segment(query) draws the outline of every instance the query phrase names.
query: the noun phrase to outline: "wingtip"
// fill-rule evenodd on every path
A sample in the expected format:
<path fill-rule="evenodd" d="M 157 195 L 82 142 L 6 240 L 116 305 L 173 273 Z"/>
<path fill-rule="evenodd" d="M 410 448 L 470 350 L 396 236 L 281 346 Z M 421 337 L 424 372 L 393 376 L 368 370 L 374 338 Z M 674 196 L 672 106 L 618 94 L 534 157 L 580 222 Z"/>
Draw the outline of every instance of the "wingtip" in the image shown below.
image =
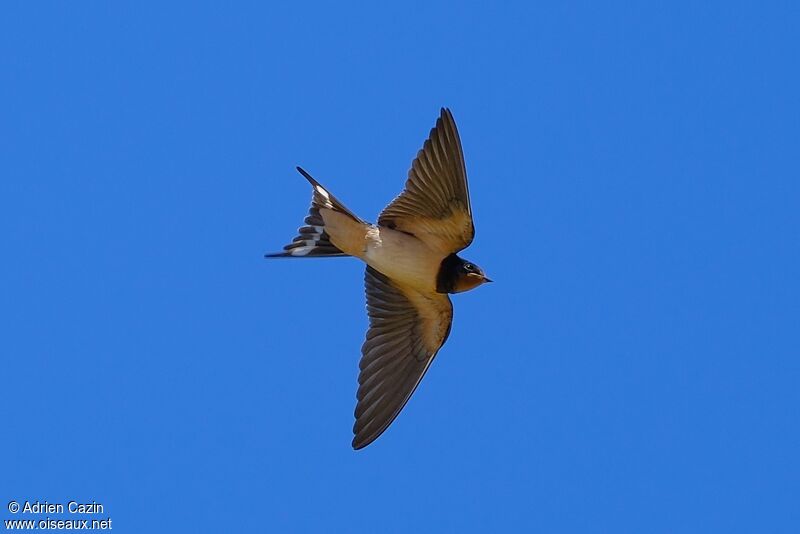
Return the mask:
<path fill-rule="evenodd" d="M 456 132 L 455 120 L 450 109 L 446 107 L 442 107 L 440 116 L 437 120 L 437 128 L 440 127 L 450 129 Z"/>
<path fill-rule="evenodd" d="M 354 437 L 351 443 L 353 449 L 357 451 L 363 449 L 370 444 L 374 440 L 363 440 L 362 438 L 360 441 L 358 436 L 354 436 Z"/>
<path fill-rule="evenodd" d="M 397 416 L 397 413 L 390 420 L 376 429 L 374 427 L 368 431 L 369 425 L 364 426 L 357 430 L 359 426 L 358 421 L 354 424 L 353 429 L 354 436 L 351 444 L 354 450 L 360 450 L 370 445 L 380 438 L 388 428 Z"/>
<path fill-rule="evenodd" d="M 382 434 L 385 429 L 385 427 L 376 433 L 374 430 L 366 433 L 364 428 L 358 428 L 358 421 L 353 426 L 353 438 L 351 443 L 353 450 L 360 450 L 366 447 L 375 441 Z"/>

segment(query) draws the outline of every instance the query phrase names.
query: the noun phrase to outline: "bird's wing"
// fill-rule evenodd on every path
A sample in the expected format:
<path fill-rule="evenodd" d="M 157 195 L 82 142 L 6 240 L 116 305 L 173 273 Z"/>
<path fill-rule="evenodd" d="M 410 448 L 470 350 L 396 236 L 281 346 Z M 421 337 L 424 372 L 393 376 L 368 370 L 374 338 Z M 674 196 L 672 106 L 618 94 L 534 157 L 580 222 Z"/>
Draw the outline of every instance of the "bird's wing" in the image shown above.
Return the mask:
<path fill-rule="evenodd" d="M 474 229 L 464 159 L 460 140 L 453 117 L 448 109 L 443 108 L 435 126 L 412 164 L 404 191 L 383 210 L 378 219 L 379 225 L 403 231 L 414 235 L 433 248 L 447 254 L 462 250 L 473 241 Z"/>
<path fill-rule="evenodd" d="M 447 295 L 438 293 L 424 294 L 411 290 L 402 290 L 395 286 L 390 279 L 371 267 L 367 267 L 365 277 L 367 304 L 370 325 L 362 350 L 355 417 L 353 448 L 360 449 L 369 444 L 382 434 L 397 416 L 413 393 L 439 349 L 448 337 L 452 321 L 452 305 Z"/>

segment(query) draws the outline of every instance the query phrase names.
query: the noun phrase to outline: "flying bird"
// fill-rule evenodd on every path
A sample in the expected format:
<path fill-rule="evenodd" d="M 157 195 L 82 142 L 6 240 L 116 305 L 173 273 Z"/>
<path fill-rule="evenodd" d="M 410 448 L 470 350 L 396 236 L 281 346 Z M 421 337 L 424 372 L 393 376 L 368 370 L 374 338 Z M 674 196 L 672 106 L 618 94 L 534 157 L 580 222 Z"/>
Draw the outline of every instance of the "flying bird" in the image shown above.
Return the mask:
<path fill-rule="evenodd" d="M 381 213 L 375 225 L 359 218 L 302 168 L 296 168 L 310 183 L 313 189 L 311 206 L 297 237 L 279 253 L 267 254 L 267 258 L 299 258 L 353 256 L 366 262 L 365 285 L 369 328 L 362 348 L 352 448 L 360 449 L 370 444 L 383 433 L 403 409 L 450 333 L 454 310 L 448 294 L 466 291 L 491 281 L 481 268 L 456 255 L 474 240 L 474 228 L 464 159 L 460 140 L 451 111 L 443 107 L 434 128 L 413 162 L 404 189 Z"/>

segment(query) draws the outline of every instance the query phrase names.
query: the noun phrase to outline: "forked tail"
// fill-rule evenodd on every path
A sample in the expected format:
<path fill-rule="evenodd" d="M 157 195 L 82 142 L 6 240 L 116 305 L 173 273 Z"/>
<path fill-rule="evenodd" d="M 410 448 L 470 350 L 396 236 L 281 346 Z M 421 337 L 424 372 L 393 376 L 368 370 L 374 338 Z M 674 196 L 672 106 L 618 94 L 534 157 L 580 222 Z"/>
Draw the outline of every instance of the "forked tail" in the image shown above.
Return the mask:
<path fill-rule="evenodd" d="M 325 208 L 347 215 L 360 223 L 364 222 L 348 209 L 302 168 L 297 167 L 298 171 L 311 183 L 313 190 L 311 205 L 308 214 L 304 220 L 306 225 L 298 228 L 298 235 L 292 242 L 285 246 L 283 252 L 266 254 L 266 258 L 295 257 L 330 257 L 347 255 L 330 242 L 330 238 L 325 229 L 325 224 L 319 210 Z"/>

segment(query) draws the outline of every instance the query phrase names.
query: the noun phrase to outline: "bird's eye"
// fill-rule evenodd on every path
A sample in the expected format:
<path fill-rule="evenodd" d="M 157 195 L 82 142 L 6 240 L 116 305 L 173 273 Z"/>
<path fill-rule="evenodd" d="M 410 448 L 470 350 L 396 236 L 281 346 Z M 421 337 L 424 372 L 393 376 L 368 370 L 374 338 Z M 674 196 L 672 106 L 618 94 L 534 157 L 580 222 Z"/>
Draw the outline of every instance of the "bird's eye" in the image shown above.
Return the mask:
<path fill-rule="evenodd" d="M 473 264 L 469 263 L 465 263 L 464 266 L 464 270 L 469 273 L 473 272 L 475 271 L 475 267 Z"/>

